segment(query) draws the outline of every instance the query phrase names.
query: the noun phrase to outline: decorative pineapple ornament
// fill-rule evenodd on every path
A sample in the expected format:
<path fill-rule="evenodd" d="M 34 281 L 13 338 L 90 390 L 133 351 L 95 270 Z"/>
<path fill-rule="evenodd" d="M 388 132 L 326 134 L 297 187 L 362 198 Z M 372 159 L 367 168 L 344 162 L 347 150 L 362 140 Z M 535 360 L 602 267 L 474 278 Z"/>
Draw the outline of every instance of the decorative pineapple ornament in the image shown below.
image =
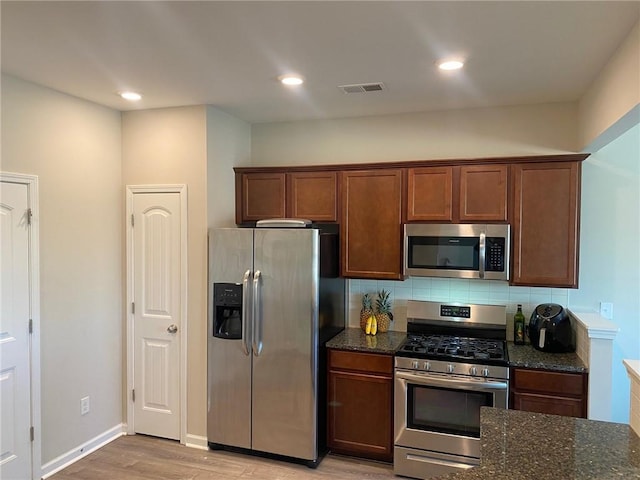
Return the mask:
<path fill-rule="evenodd" d="M 391 320 L 393 322 L 393 316 L 391 312 L 391 302 L 389 298 L 390 292 L 383 289 L 378 292 L 378 297 L 376 300 L 376 311 L 375 315 L 377 322 L 378 332 L 387 332 L 389 328 Z"/>
<path fill-rule="evenodd" d="M 362 330 L 366 332 L 366 325 L 367 321 L 370 316 L 375 315 L 372 306 L 372 299 L 369 293 L 365 293 L 362 298 L 362 306 L 360 314 L 360 325 Z"/>

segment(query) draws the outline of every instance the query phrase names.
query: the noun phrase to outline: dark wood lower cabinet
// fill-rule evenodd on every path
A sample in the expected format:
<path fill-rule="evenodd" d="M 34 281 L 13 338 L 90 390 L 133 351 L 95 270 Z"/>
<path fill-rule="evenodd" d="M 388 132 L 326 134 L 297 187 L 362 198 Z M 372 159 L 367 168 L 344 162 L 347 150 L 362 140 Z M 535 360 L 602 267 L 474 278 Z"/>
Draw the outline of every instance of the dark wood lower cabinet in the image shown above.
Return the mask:
<path fill-rule="evenodd" d="M 328 371 L 328 445 L 332 452 L 391 462 L 393 458 L 393 441 L 392 437 L 393 427 L 393 356 L 366 353 L 329 350 Z"/>
<path fill-rule="evenodd" d="M 586 373 L 569 373 L 513 368 L 511 372 L 511 385 L 510 404 L 512 409 L 533 412 L 569 416 L 583 418 L 587 418 L 587 392 L 588 378 Z"/>

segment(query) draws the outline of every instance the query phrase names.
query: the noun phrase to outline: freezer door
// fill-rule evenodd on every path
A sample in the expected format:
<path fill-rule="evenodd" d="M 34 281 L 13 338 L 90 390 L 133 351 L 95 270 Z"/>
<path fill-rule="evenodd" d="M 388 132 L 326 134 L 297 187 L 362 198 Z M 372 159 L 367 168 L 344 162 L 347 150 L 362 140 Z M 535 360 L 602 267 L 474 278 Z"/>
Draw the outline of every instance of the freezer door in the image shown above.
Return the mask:
<path fill-rule="evenodd" d="M 253 449 L 308 460 L 317 460 L 317 410 L 318 308 L 319 238 L 318 230 L 271 229 L 267 230 L 255 229 L 255 271 L 258 275 L 256 306 L 253 364 L 253 416 L 252 427 Z"/>
<path fill-rule="evenodd" d="M 253 229 L 210 229 L 209 234 L 209 289 L 207 337 L 208 341 L 208 407 L 207 426 L 208 442 L 213 443 L 244 448 L 251 448 L 251 380 L 252 368 L 250 344 L 251 340 L 251 328 L 243 328 L 243 339 L 226 339 L 213 337 L 213 317 L 215 313 L 213 302 L 213 284 L 221 282 L 240 283 L 246 278 L 246 284 L 243 290 L 243 327 L 250 326 L 251 287 L 251 281 L 253 257 Z"/>

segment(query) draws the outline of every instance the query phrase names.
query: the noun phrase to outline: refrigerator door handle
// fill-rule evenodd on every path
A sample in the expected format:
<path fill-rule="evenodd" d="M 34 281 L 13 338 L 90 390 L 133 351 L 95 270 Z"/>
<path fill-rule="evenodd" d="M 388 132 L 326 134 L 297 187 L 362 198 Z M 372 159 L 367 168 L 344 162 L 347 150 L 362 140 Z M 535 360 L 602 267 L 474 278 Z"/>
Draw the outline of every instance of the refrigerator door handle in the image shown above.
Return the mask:
<path fill-rule="evenodd" d="M 251 345 L 250 334 L 248 329 L 249 323 L 250 312 L 247 306 L 249 299 L 249 280 L 251 276 L 251 270 L 247 270 L 243 277 L 242 306 L 241 316 L 242 314 L 242 343 L 243 351 L 246 356 L 249 356 L 251 351 Z"/>
<path fill-rule="evenodd" d="M 260 355 L 263 347 L 262 342 L 262 324 L 260 298 L 260 286 L 259 286 L 261 274 L 260 269 L 254 272 L 253 285 L 253 313 L 252 317 L 253 325 L 253 352 L 256 357 Z"/>

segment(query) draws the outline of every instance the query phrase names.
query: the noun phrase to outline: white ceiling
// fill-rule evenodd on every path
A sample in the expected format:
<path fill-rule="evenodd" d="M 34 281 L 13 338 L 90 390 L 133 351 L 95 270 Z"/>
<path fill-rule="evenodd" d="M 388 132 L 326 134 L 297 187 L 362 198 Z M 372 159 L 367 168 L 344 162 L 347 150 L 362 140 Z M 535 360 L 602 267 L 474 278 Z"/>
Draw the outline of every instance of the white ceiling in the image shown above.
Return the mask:
<path fill-rule="evenodd" d="M 578 100 L 639 19 L 640 1 L 513 1 L 509 2 L 417 1 L 284 1 L 116 2 L 112 1 L 30 2 L 1 1 L 1 71 L 118 110 L 210 104 L 248 122 L 263 122 L 372 115 L 473 107 L 571 101 Z M 441 74 L 433 63 L 442 56 L 464 56 L 468 62 L 463 72 Z M 383 81 L 386 88 L 383 92 L 344 94 L 337 85 Z M 307 83 L 295 89 L 282 87 L 275 78 L 291 70 L 304 75 Z M 120 99 L 116 92 L 130 89 L 140 91 L 145 97 L 135 105 Z"/>

